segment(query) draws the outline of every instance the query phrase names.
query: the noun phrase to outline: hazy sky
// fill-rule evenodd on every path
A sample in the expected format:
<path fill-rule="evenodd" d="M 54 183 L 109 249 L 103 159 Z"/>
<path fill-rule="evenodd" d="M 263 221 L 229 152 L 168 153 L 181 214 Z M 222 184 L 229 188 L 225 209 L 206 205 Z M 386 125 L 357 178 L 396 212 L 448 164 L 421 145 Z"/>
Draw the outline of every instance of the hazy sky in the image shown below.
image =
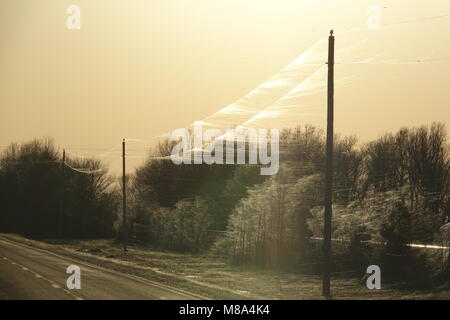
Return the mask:
<path fill-rule="evenodd" d="M 366 25 L 369 4 L 379 4 L 382 9 L 382 24 L 386 24 L 450 14 L 450 2 L 446 0 L 395 0 L 389 1 L 341 0 L 128 0 L 0 0 L 0 146 L 44 136 L 54 137 L 58 145 L 73 153 L 84 154 L 100 152 L 120 143 L 122 138 L 147 138 L 176 129 L 203 118 L 232 102 L 274 74 L 321 38 L 326 37 L 330 28 L 336 29 L 336 44 L 339 49 L 339 29 Z M 435 63 L 372 65 L 337 65 L 337 72 L 359 75 L 336 93 L 336 131 L 359 136 L 363 141 L 403 126 L 426 124 L 436 121 L 450 122 L 450 60 Z M 404 26 L 404 40 L 410 42 L 417 38 L 417 53 L 428 52 L 432 58 L 450 58 L 450 17 Z M 70 30 L 66 27 L 67 7 L 73 3 L 81 8 L 81 30 Z M 385 48 L 393 58 L 404 58 L 399 41 L 385 38 Z M 425 33 L 423 25 L 438 24 L 431 34 Z M 134 148 L 146 149 L 145 143 Z M 368 48 L 367 58 L 374 56 Z"/>

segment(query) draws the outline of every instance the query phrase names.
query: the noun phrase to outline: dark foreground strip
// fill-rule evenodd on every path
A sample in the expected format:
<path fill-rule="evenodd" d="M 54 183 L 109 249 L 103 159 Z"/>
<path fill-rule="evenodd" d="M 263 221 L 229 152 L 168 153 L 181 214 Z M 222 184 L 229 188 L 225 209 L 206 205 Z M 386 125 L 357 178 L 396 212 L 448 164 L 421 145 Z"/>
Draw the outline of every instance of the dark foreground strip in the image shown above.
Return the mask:
<path fill-rule="evenodd" d="M 364 319 L 373 318 L 382 319 L 386 317 L 391 318 L 405 319 L 410 315 L 417 314 L 421 311 L 431 310 L 438 313 L 448 311 L 449 301 L 315 301 L 224 301 L 210 300 L 208 301 L 59 301 L 55 302 L 43 301 L 18 301 L 0 302 L 0 306 L 3 312 L 11 311 L 17 317 L 31 308 L 35 312 L 45 315 L 53 314 L 62 317 L 60 310 L 70 310 L 71 318 L 97 316 L 103 319 L 111 313 L 114 318 L 123 317 L 129 318 L 132 314 L 144 319 L 234 319 L 318 319 L 329 314 L 335 319 L 338 315 L 346 318 Z"/>

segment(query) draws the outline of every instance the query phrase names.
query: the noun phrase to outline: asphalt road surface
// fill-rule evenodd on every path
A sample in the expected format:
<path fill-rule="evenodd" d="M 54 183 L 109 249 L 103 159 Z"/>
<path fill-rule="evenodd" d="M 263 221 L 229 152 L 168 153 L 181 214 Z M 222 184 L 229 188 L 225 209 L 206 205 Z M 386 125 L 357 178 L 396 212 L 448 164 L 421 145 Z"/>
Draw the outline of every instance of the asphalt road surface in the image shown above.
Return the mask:
<path fill-rule="evenodd" d="M 128 275 L 85 264 L 45 251 L 0 238 L 0 299 L 16 299 L 70 300 L 99 299 L 114 300 L 118 299 L 157 300 L 199 299 L 194 295 Z M 71 265 L 77 265 L 81 269 L 80 277 L 81 289 L 67 289 L 67 280 L 70 275 L 66 273 L 67 267 Z"/>

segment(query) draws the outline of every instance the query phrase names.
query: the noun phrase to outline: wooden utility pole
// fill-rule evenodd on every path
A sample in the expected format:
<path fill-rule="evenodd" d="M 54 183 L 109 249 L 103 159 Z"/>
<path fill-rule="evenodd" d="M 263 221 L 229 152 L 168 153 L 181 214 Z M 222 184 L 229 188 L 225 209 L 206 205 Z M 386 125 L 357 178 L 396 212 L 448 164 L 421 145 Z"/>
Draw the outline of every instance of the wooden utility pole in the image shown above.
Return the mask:
<path fill-rule="evenodd" d="M 330 289 L 330 280 L 331 266 L 330 262 L 331 252 L 332 211 L 333 168 L 333 142 L 334 130 L 333 126 L 334 118 L 334 39 L 333 31 L 331 29 L 329 39 L 328 66 L 328 87 L 327 110 L 327 134 L 326 157 L 325 189 L 324 210 L 323 261 L 323 268 L 322 291 L 323 296 L 328 299 L 331 298 Z"/>
<path fill-rule="evenodd" d="M 122 146 L 122 154 L 123 162 L 122 160 L 123 168 L 122 184 L 123 194 L 123 248 L 124 254 L 127 250 L 127 241 L 128 236 L 127 231 L 128 233 L 127 222 L 126 201 L 126 181 L 125 150 L 125 139 L 123 139 Z"/>
<path fill-rule="evenodd" d="M 60 200 L 60 211 L 58 227 L 58 235 L 61 239 L 63 235 L 64 213 L 64 209 L 65 191 L 65 149 L 63 149 L 62 162 L 62 196 Z"/>

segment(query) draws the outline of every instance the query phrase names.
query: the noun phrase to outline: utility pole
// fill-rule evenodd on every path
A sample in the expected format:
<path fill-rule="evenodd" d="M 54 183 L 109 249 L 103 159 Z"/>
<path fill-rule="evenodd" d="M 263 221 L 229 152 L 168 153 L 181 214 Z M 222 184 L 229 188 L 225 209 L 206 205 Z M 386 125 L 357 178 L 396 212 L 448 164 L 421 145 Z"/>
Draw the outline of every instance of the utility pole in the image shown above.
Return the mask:
<path fill-rule="evenodd" d="M 123 194 L 123 248 L 124 254 L 127 250 L 127 240 L 128 236 L 127 231 L 128 233 L 127 223 L 126 202 L 126 180 L 125 159 L 125 139 L 123 139 L 122 146 L 122 154 L 123 162 L 122 160 L 123 168 L 122 184 Z"/>
<path fill-rule="evenodd" d="M 61 239 L 63 235 L 64 213 L 64 209 L 65 191 L 65 149 L 63 149 L 62 162 L 62 197 L 60 200 L 60 212 L 58 228 L 58 235 Z"/>
<path fill-rule="evenodd" d="M 334 130 L 333 126 L 334 118 L 334 39 L 333 31 L 331 29 L 329 39 L 328 66 L 328 86 L 327 109 L 327 134 L 326 157 L 325 190 L 324 226 L 323 257 L 323 268 L 322 291 L 323 296 L 327 299 L 331 298 L 330 289 L 330 280 L 331 266 L 330 262 L 331 252 L 332 211 L 333 165 L 333 142 Z"/>

